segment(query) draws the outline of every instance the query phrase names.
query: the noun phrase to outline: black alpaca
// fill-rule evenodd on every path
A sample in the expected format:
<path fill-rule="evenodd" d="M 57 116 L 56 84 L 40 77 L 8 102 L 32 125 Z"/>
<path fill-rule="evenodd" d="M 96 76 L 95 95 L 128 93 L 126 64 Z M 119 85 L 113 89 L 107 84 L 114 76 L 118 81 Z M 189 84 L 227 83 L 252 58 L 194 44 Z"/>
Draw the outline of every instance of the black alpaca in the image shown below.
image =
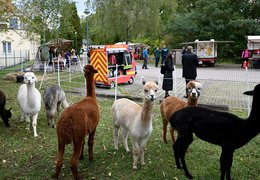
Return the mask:
<path fill-rule="evenodd" d="M 0 115 L 6 127 L 10 127 L 9 122 L 9 117 L 10 119 L 12 115 L 11 112 L 11 108 L 8 110 L 5 109 L 6 99 L 6 98 L 3 92 L 1 90 L 0 92 Z"/>
<path fill-rule="evenodd" d="M 178 133 L 178 137 L 173 147 L 174 155 L 177 168 L 181 168 L 181 163 L 185 173 L 186 177 L 190 179 L 193 178 L 188 169 L 186 165 L 185 158 L 185 154 L 189 146 L 193 140 L 193 133 L 199 138 L 207 142 L 221 146 L 222 150 L 220 158 L 220 165 L 221 175 L 220 179 L 224 180 L 225 176 L 227 180 L 231 179 L 230 171 L 232 166 L 233 156 L 234 151 L 239 148 L 243 146 L 247 143 L 253 138 L 260 132 L 260 113 L 259 109 L 260 105 L 260 84 L 255 86 L 254 90 L 250 91 L 244 92 L 244 94 L 249 95 L 253 95 L 252 109 L 249 117 L 245 120 L 238 117 L 232 114 L 224 112 L 220 112 L 200 107 L 187 107 L 173 114 L 170 119 L 171 126 L 175 128 Z"/>

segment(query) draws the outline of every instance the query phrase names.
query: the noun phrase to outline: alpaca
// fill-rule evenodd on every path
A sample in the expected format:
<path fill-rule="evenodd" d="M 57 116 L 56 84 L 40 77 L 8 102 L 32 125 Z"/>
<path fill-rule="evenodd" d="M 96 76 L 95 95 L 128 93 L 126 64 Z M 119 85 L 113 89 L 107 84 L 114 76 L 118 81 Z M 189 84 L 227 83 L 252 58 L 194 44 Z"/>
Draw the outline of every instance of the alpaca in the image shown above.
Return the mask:
<path fill-rule="evenodd" d="M 58 155 L 56 167 L 55 172 L 53 176 L 54 178 L 58 178 L 63 164 L 63 156 L 65 148 L 65 145 L 72 143 L 74 146 L 73 150 L 73 154 L 70 161 L 70 166 L 74 179 L 80 179 L 77 169 L 78 160 L 83 158 L 83 152 L 86 134 L 89 134 L 88 143 L 88 150 L 89 160 L 93 161 L 93 151 L 94 137 L 97 125 L 99 121 L 99 109 L 96 98 L 95 92 L 95 88 L 94 75 L 98 71 L 91 65 L 86 65 L 84 68 L 84 74 L 86 79 L 87 89 L 87 94 L 85 98 L 69 107 L 64 110 L 61 115 L 57 123 L 58 149 Z"/>
<path fill-rule="evenodd" d="M 29 130 L 30 126 L 30 115 L 32 115 L 33 122 L 32 124 L 34 133 L 34 137 L 37 137 L 38 135 L 36 129 L 37 124 L 37 120 L 38 114 L 41 108 L 41 95 L 39 91 L 35 88 L 35 83 L 37 80 L 35 74 L 32 72 L 26 72 L 24 75 L 24 80 L 25 84 L 22 84 L 19 88 L 17 96 L 17 101 L 20 108 L 21 114 L 21 120 L 22 122 L 25 115 L 26 121 L 26 129 Z"/>
<path fill-rule="evenodd" d="M 160 106 L 160 110 L 163 124 L 163 128 L 162 137 L 164 143 L 167 143 L 166 135 L 167 133 L 167 126 L 171 115 L 175 112 L 185 107 L 190 106 L 197 106 L 198 104 L 198 99 L 200 95 L 200 91 L 202 87 L 201 83 L 200 83 L 197 81 L 191 81 L 187 84 L 188 94 L 188 102 L 185 101 L 179 98 L 174 96 L 170 96 L 164 99 L 161 104 Z M 172 142 L 173 143 L 175 142 L 174 129 L 170 127 L 170 131 Z"/>
<path fill-rule="evenodd" d="M 221 146 L 222 150 L 220 158 L 220 166 L 221 174 L 220 179 L 224 180 L 225 176 L 229 180 L 231 179 L 230 174 L 233 158 L 233 154 L 235 150 L 243 146 L 247 143 L 253 138 L 260 132 L 260 123 L 259 119 L 260 115 L 259 109 L 260 103 L 260 84 L 255 86 L 254 90 L 244 92 L 244 94 L 249 95 L 253 95 L 252 109 L 248 118 L 244 120 L 232 114 L 225 112 L 220 112 L 200 107 L 187 107 L 173 114 L 170 118 L 171 126 L 175 128 L 178 132 L 178 136 L 176 141 L 173 147 L 177 168 L 181 168 L 180 161 L 183 167 L 185 174 L 187 178 L 192 179 L 192 175 L 190 174 L 186 165 L 185 158 L 185 154 L 189 146 L 193 140 L 193 133 L 199 138 L 207 142 Z"/>
<path fill-rule="evenodd" d="M 64 109 L 67 108 L 69 106 L 68 101 L 67 103 L 65 93 L 59 86 L 55 85 L 54 85 L 45 90 L 43 97 L 44 102 L 46 111 L 46 116 L 48 121 L 48 125 L 50 125 L 54 128 L 56 127 L 56 123 L 54 117 L 57 110 L 59 116 L 60 113 L 60 111 L 61 105 Z"/>
<path fill-rule="evenodd" d="M 137 169 L 137 164 L 140 156 L 140 161 L 143 166 L 145 164 L 144 159 L 144 152 L 147 141 L 152 131 L 152 112 L 154 101 L 156 98 L 156 92 L 158 89 L 158 82 L 153 82 L 151 81 L 147 82 L 143 81 L 145 98 L 144 96 L 144 103 L 142 107 L 136 103 L 128 99 L 124 98 L 116 100 L 113 104 L 112 109 L 113 120 L 114 128 L 114 148 L 118 150 L 118 143 L 119 129 L 122 125 L 123 129 L 122 133 L 123 139 L 123 143 L 126 150 L 128 152 L 130 151 L 128 147 L 127 138 L 129 132 L 132 139 L 133 165 L 133 169 Z"/>
<path fill-rule="evenodd" d="M 0 115 L 6 127 L 10 127 L 9 122 L 9 117 L 10 119 L 12 115 L 11 111 L 11 107 L 9 110 L 5 109 L 6 99 L 6 98 L 5 94 L 1 91 L 0 92 Z"/>

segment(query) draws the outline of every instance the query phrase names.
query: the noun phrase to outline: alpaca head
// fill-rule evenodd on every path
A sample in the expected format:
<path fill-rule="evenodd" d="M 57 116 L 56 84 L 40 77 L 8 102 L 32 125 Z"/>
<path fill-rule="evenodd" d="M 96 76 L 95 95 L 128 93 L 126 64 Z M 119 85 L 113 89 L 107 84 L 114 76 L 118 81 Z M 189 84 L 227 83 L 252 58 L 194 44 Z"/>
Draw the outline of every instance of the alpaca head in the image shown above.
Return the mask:
<path fill-rule="evenodd" d="M 188 96 L 192 99 L 196 99 L 200 96 L 200 92 L 202 87 L 201 83 L 197 81 L 190 81 L 187 85 L 188 92 Z"/>
<path fill-rule="evenodd" d="M 26 72 L 24 75 L 24 82 L 27 84 L 31 84 L 29 85 L 35 84 L 35 83 L 37 80 L 35 74 L 32 72 Z"/>
<path fill-rule="evenodd" d="M 93 76 L 94 74 L 98 72 L 92 65 L 88 64 L 87 66 L 86 64 L 84 68 L 85 78 L 89 76 Z"/>
<path fill-rule="evenodd" d="M 255 86 L 254 90 L 244 92 L 243 94 L 251 96 L 260 95 L 260 84 L 259 84 Z"/>
<path fill-rule="evenodd" d="M 144 89 L 145 100 L 154 101 L 156 98 L 156 93 L 158 89 L 158 83 L 157 81 L 153 82 L 155 81 L 149 81 L 147 82 L 143 81 Z"/>

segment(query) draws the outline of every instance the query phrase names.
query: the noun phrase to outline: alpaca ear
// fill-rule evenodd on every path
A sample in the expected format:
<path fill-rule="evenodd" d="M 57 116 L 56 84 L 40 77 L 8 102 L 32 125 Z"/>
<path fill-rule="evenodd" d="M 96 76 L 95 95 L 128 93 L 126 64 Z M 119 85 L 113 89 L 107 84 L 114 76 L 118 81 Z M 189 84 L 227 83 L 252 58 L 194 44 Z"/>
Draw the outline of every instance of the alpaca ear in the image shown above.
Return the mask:
<path fill-rule="evenodd" d="M 146 81 L 143 80 L 142 83 L 144 86 L 146 83 Z"/>
<path fill-rule="evenodd" d="M 254 94 L 254 90 L 250 91 L 247 91 L 243 93 L 243 94 L 251 96 L 255 95 Z"/>
<path fill-rule="evenodd" d="M 158 81 L 153 81 L 158 85 L 159 84 Z"/>
<path fill-rule="evenodd" d="M 12 108 L 11 106 L 8 110 L 10 112 Z"/>

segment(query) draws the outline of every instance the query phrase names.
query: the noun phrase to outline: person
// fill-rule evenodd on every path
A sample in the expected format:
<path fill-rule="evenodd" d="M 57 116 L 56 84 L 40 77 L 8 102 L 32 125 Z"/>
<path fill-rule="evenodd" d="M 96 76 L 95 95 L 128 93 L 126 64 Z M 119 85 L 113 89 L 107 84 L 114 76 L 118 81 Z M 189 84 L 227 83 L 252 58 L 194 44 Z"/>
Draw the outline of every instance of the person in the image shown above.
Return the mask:
<path fill-rule="evenodd" d="M 143 64 L 142 69 L 148 69 L 147 65 L 148 57 L 149 56 L 148 53 L 148 48 L 150 47 L 145 47 L 143 51 L 143 55 L 142 53 L 143 59 Z"/>
<path fill-rule="evenodd" d="M 160 53 L 161 53 L 158 47 L 154 50 L 155 62 L 155 67 L 158 67 L 158 64 L 160 60 Z"/>
<path fill-rule="evenodd" d="M 182 50 L 182 55 L 186 53 L 186 47 L 184 46 Z"/>
<path fill-rule="evenodd" d="M 172 72 L 174 71 L 173 62 L 172 52 L 169 52 L 167 56 L 164 61 L 165 68 L 165 72 L 163 78 L 162 88 L 165 92 L 165 98 L 169 96 L 169 91 L 172 91 L 173 89 L 173 77 Z"/>
<path fill-rule="evenodd" d="M 161 64 L 164 64 L 164 59 L 167 57 L 168 53 L 168 47 L 167 49 L 166 45 L 164 45 L 161 51 L 162 61 L 161 59 Z"/>
<path fill-rule="evenodd" d="M 246 49 L 242 51 L 241 60 L 242 58 L 241 67 L 242 69 L 243 67 L 243 63 L 244 61 L 248 62 L 249 54 L 249 52 L 247 48 Z"/>
<path fill-rule="evenodd" d="M 188 45 L 186 53 L 182 55 L 182 69 L 183 71 L 181 76 L 185 78 L 186 86 L 191 80 L 195 80 L 197 76 L 197 72 L 198 60 L 197 55 L 193 53 L 192 52 L 193 47 Z M 186 95 L 183 97 L 186 98 L 188 97 L 188 90 L 186 87 Z"/>

